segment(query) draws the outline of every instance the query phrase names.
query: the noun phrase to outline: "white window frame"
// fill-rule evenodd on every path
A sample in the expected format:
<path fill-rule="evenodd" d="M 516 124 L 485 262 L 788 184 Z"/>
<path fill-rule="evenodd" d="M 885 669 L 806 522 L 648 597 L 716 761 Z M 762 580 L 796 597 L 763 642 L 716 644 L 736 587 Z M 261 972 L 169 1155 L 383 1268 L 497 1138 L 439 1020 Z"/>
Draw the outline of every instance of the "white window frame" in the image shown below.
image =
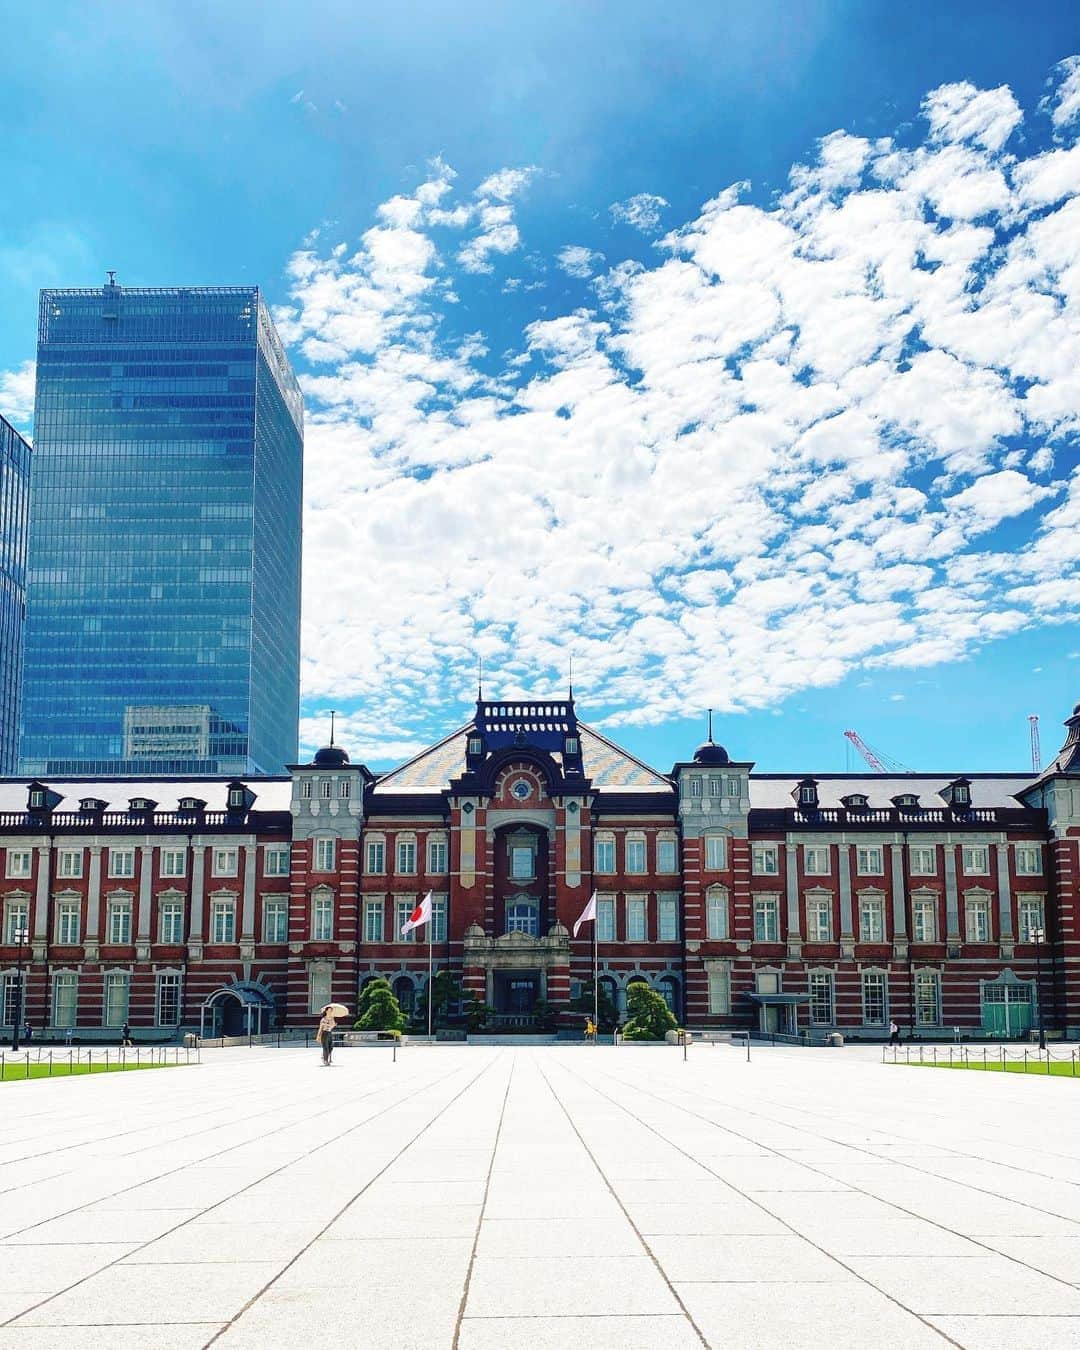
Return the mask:
<path fill-rule="evenodd" d="M 833 900 L 832 895 L 809 895 L 806 900 L 807 934 L 807 942 L 833 942 Z M 823 916 L 824 923 L 820 922 Z"/>
<path fill-rule="evenodd" d="M 131 979 L 130 972 L 110 970 L 105 972 L 102 993 L 102 1027 L 121 1027 L 128 1021 L 130 1005 L 130 995 Z M 122 990 L 122 996 L 117 1007 L 114 991 Z"/>
<path fill-rule="evenodd" d="M 781 941 L 780 926 L 780 912 L 779 897 L 774 895 L 754 895 L 753 900 L 753 941 L 761 943 L 772 943 Z M 768 935 L 771 930 L 772 936 Z"/>
<path fill-rule="evenodd" d="M 861 971 L 862 1024 L 867 1027 L 884 1028 L 888 1026 L 889 1018 L 888 978 L 885 971 L 873 967 Z M 872 985 L 880 989 L 881 1003 L 881 1014 L 879 1018 L 872 1018 L 869 1014 L 868 990 Z"/>
<path fill-rule="evenodd" d="M 723 834 L 706 834 L 704 838 L 704 869 L 710 871 L 724 871 L 727 865 L 727 836 Z"/>
<path fill-rule="evenodd" d="M 625 901 L 626 942 L 644 943 L 649 941 L 648 932 L 648 906 L 647 897 L 640 895 L 627 895 Z"/>
<path fill-rule="evenodd" d="M 935 943 L 938 939 L 938 901 L 936 897 L 926 896 L 912 896 L 912 941 L 919 943 Z M 926 934 L 929 927 L 929 935 Z"/>
<path fill-rule="evenodd" d="M 301 789 L 301 798 L 304 800 L 311 800 L 313 795 L 312 786 L 312 780 L 309 778 L 302 780 L 300 785 Z"/>
<path fill-rule="evenodd" d="M 692 776 L 689 781 L 690 797 L 700 799 L 703 795 L 703 779 L 699 776 Z"/>
<path fill-rule="evenodd" d="M 937 1027 L 942 1025 L 942 1013 L 940 972 L 923 968 L 915 971 L 915 1024 L 919 1027 Z M 923 989 L 931 989 L 933 997 L 932 1005 L 927 1004 L 923 993 Z M 928 1006 L 932 1006 L 933 1018 L 927 1018 L 924 1014 Z"/>
<path fill-rule="evenodd" d="M 57 868 L 57 877 L 64 879 L 81 879 L 83 875 L 83 850 L 65 848 L 58 851 Z"/>
<path fill-rule="evenodd" d="M 859 942 L 864 943 L 882 943 L 887 940 L 885 906 L 884 896 L 876 895 L 860 895 L 858 900 L 859 924 Z"/>
<path fill-rule="evenodd" d="M 720 799 L 723 795 L 723 775 L 709 775 L 707 780 L 708 784 L 708 797 L 711 799 Z"/>
<path fill-rule="evenodd" d="M 706 888 L 706 936 L 708 940 L 725 941 L 730 938 L 730 896 L 726 887 L 715 885 Z"/>
<path fill-rule="evenodd" d="M 657 897 L 657 940 L 661 942 L 677 942 L 679 938 L 679 913 L 678 896 L 666 893 L 660 893 Z"/>
<path fill-rule="evenodd" d="M 615 896 L 598 896 L 597 905 L 597 942 L 615 942 L 617 938 Z"/>
<path fill-rule="evenodd" d="M 157 974 L 155 993 L 155 1018 L 157 1026 L 179 1026 L 182 1020 L 181 999 L 181 977 L 179 972 L 171 971 L 162 971 Z M 175 992 L 175 1008 L 175 1018 L 170 1018 L 163 1015 L 166 1011 L 164 993 L 167 989 Z"/>
<path fill-rule="evenodd" d="M 385 875 L 386 869 L 386 844 L 384 835 L 376 835 L 365 838 L 365 875 Z M 378 866 L 372 865 L 377 862 Z"/>
<path fill-rule="evenodd" d="M 1018 898 L 1018 941 L 1025 943 L 1033 943 L 1032 932 L 1038 930 L 1046 933 L 1046 914 L 1045 897 L 1041 895 L 1028 895 L 1020 894 Z"/>
<path fill-rule="evenodd" d="M 397 943 L 416 944 L 418 929 L 410 929 L 404 936 L 401 930 L 416 907 L 416 899 L 394 897 L 394 912 L 393 941 Z"/>
<path fill-rule="evenodd" d="M 433 943 L 446 942 L 448 933 L 448 897 L 444 896 L 432 896 L 431 939 Z"/>
<path fill-rule="evenodd" d="M 265 896 L 263 900 L 263 909 L 262 922 L 264 943 L 273 944 L 282 944 L 288 942 L 288 898 L 284 896 Z M 280 928 L 280 935 L 275 935 Z"/>
<path fill-rule="evenodd" d="M 61 1029 L 74 1028 L 78 1022 L 78 973 L 73 971 L 56 971 L 53 976 L 52 983 L 51 1016 L 52 1026 Z M 61 990 L 70 991 L 70 998 L 61 994 Z"/>
<path fill-rule="evenodd" d="M 666 834 L 659 834 L 656 841 L 656 873 L 663 875 L 672 875 L 678 873 L 678 841 L 676 835 Z"/>
<path fill-rule="evenodd" d="M 989 848 L 986 844 L 962 845 L 962 868 L 964 876 L 986 876 L 990 875 L 989 854 Z"/>
<path fill-rule="evenodd" d="M 133 879 L 135 875 L 135 848 L 121 847 L 110 847 L 108 861 L 108 879 Z"/>
<path fill-rule="evenodd" d="M 631 834 L 626 836 L 624 843 L 625 871 L 629 875 L 641 876 L 647 874 L 647 848 L 646 839 L 643 834 Z"/>
<path fill-rule="evenodd" d="M 449 870 L 449 844 L 445 835 L 429 836 L 427 843 L 427 872 L 432 875 L 446 875 Z"/>
<path fill-rule="evenodd" d="M 333 783 L 329 778 L 325 778 L 320 781 L 319 799 L 328 801 L 333 798 Z"/>
<path fill-rule="evenodd" d="M 834 1026 L 836 1015 L 836 1000 L 835 977 L 833 971 L 819 970 L 808 971 L 808 984 L 809 1002 L 807 1006 L 808 1019 L 810 1026 Z M 821 1000 L 816 991 L 826 990 L 824 1002 L 828 1016 L 820 1015 Z M 818 995 L 818 1005 L 814 1003 Z"/>
<path fill-rule="evenodd" d="M 33 860 L 33 849 L 9 848 L 6 851 L 6 878 L 11 879 L 28 879 L 32 876 Z"/>
<path fill-rule="evenodd" d="M 160 877 L 170 879 L 178 879 L 186 877 L 186 849 L 166 847 L 161 849 L 160 866 Z"/>
<path fill-rule="evenodd" d="M 56 910 L 55 939 L 58 945 L 66 946 L 79 945 L 81 938 L 81 899 L 65 898 L 56 900 Z"/>
<path fill-rule="evenodd" d="M 730 1014 L 731 1004 L 730 969 L 726 966 L 711 966 L 708 972 L 708 990 L 709 1014 L 715 1016 L 726 1016 Z"/>
<path fill-rule="evenodd" d="M 909 848 L 909 870 L 911 876 L 937 876 L 937 846 L 930 844 L 912 844 Z M 929 866 L 925 856 L 929 854 Z"/>
<path fill-rule="evenodd" d="M 184 905 L 182 899 L 171 896 L 164 899 L 160 899 L 158 905 L 158 921 L 159 941 L 165 945 L 177 945 L 184 942 Z M 176 926 L 177 932 L 170 934 L 170 930 L 174 927 L 173 923 L 166 924 L 166 918 L 179 920 Z"/>
<path fill-rule="evenodd" d="M 614 835 L 607 833 L 601 833 L 594 836 L 594 850 L 593 871 L 598 874 L 605 875 L 613 875 L 616 869 L 615 856 L 615 844 Z"/>
<path fill-rule="evenodd" d="M 382 897 L 366 897 L 364 901 L 364 942 L 381 943 L 385 940 L 385 903 Z"/>
<path fill-rule="evenodd" d="M 823 844 L 803 845 L 803 866 L 804 874 L 808 876 L 831 876 L 831 849 L 829 845 Z"/>
<path fill-rule="evenodd" d="M 309 1014 L 319 1013 L 333 998 L 332 988 L 333 971 L 329 966 L 321 965 L 311 965 L 308 971 L 308 1000 Z"/>
<path fill-rule="evenodd" d="M 968 943 L 988 943 L 993 941 L 991 902 L 989 896 L 966 894 L 964 900 L 965 939 Z"/>
<path fill-rule="evenodd" d="M 336 838 L 332 836 L 317 836 L 313 839 L 312 856 L 312 872 L 331 873 L 335 871 L 336 865 Z"/>
<path fill-rule="evenodd" d="M 218 896 L 211 897 L 210 916 L 210 943 L 216 945 L 230 945 L 236 942 L 236 898 Z"/>
<path fill-rule="evenodd" d="M 1015 869 L 1018 876 L 1043 876 L 1043 848 L 1037 844 L 1017 844 L 1015 851 Z"/>
<path fill-rule="evenodd" d="M 395 842 L 395 875 L 416 875 L 417 853 L 417 847 L 415 835 L 398 836 Z"/>
<path fill-rule="evenodd" d="M 316 942 L 332 942 L 334 937 L 334 897 L 331 891 L 318 887 L 312 894 L 311 915 L 311 941 Z"/>
<path fill-rule="evenodd" d="M 229 878 L 238 876 L 239 858 L 239 849 L 234 846 L 214 846 L 212 850 L 211 867 L 211 876 L 215 878 Z"/>
<path fill-rule="evenodd" d="M 752 875 L 767 876 L 779 876 L 779 847 L 777 843 L 755 843 L 752 847 Z"/>
<path fill-rule="evenodd" d="M 860 876 L 884 876 L 884 847 L 880 844 L 856 845 L 856 874 Z"/>
<path fill-rule="evenodd" d="M 110 945 L 130 945 L 132 940 L 133 902 L 131 898 L 119 897 L 107 900 L 107 931 L 106 942 Z"/>
<path fill-rule="evenodd" d="M 269 877 L 289 877 L 291 864 L 291 851 L 288 846 L 273 845 L 265 847 L 263 874 Z"/>
<path fill-rule="evenodd" d="M 339 784 L 339 799 L 344 800 L 350 799 L 351 795 L 351 783 L 347 778 L 343 778 Z"/>
<path fill-rule="evenodd" d="M 21 930 L 26 933 L 25 943 L 29 943 L 29 922 L 30 906 L 29 899 L 7 899 L 4 904 L 4 915 L 3 936 L 5 945 L 16 945 L 16 932 Z"/>

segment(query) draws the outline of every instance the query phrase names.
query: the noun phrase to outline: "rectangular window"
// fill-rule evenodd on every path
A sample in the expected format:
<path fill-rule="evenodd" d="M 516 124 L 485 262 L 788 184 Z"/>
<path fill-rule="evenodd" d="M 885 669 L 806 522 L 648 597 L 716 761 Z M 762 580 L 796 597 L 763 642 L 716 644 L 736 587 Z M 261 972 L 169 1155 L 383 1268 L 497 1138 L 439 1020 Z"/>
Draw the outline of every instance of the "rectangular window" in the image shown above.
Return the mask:
<path fill-rule="evenodd" d="M 714 799 L 719 798 L 723 795 L 723 779 L 719 776 L 710 776 L 708 779 L 708 793 L 709 797 Z"/>
<path fill-rule="evenodd" d="M 825 971 L 811 971 L 809 975 L 808 989 L 809 995 L 809 1020 L 812 1025 L 832 1025 L 834 1021 L 834 986 L 832 973 Z"/>
<path fill-rule="evenodd" d="M 913 901 L 913 941 L 920 943 L 931 943 L 937 941 L 937 904 L 936 900 L 922 899 Z"/>
<path fill-rule="evenodd" d="M 859 907 L 860 941 L 866 943 L 879 943 L 885 941 L 884 920 L 884 902 L 881 898 L 861 897 Z"/>
<path fill-rule="evenodd" d="M 214 848 L 212 859 L 212 876 L 217 877 L 235 877 L 238 872 L 238 850 L 234 848 Z"/>
<path fill-rule="evenodd" d="M 177 945 L 184 941 L 183 905 L 182 901 L 176 900 L 159 902 L 159 923 L 160 941 L 164 944 Z"/>
<path fill-rule="evenodd" d="M 810 845 L 804 847 L 804 870 L 807 875 L 821 876 L 830 874 L 830 847 L 823 845 Z"/>
<path fill-rule="evenodd" d="M 646 845 L 643 839 L 627 838 L 626 843 L 626 870 L 628 874 L 643 875 L 646 871 Z"/>
<path fill-rule="evenodd" d="M 726 865 L 726 840 L 724 836 L 710 835 L 705 838 L 705 869 L 715 871 L 723 870 Z"/>
<path fill-rule="evenodd" d="M 108 874 L 110 878 L 119 879 L 129 879 L 134 877 L 135 871 L 135 855 L 133 849 L 115 848 L 110 848 Z"/>
<path fill-rule="evenodd" d="M 910 871 L 912 875 L 935 875 L 937 870 L 936 865 L 937 846 L 927 845 L 913 845 L 910 849 Z"/>
<path fill-rule="evenodd" d="M 343 800 L 350 798 L 351 792 L 351 785 L 349 780 L 342 780 L 339 785 L 339 798 Z"/>
<path fill-rule="evenodd" d="M 182 849 L 163 849 L 161 856 L 161 877 L 166 878 L 183 878 L 186 874 L 186 851 Z"/>
<path fill-rule="evenodd" d="M 706 902 L 706 935 L 709 940 L 726 940 L 729 935 L 728 910 L 728 896 L 726 891 L 712 887 L 707 893 Z"/>
<path fill-rule="evenodd" d="M 283 897 L 274 897 L 263 900 L 263 942 L 280 944 L 288 941 L 288 901 Z"/>
<path fill-rule="evenodd" d="M 62 972 L 55 975 L 53 983 L 52 1018 L 53 1025 L 59 1028 L 68 1028 L 76 1026 L 77 1008 L 77 975 L 73 972 Z"/>
<path fill-rule="evenodd" d="M 416 844 L 414 839 L 402 839 L 397 842 L 397 873 L 406 875 L 415 874 L 416 870 Z"/>
<path fill-rule="evenodd" d="M 708 979 L 709 1001 L 709 1013 L 715 1015 L 728 1015 L 730 1011 L 730 981 L 729 972 L 725 967 L 710 969 Z"/>
<path fill-rule="evenodd" d="M 663 837 L 657 840 L 657 872 L 665 874 L 676 873 L 678 869 L 677 852 L 677 840 Z"/>
<path fill-rule="evenodd" d="M 1041 875 L 1043 870 L 1042 855 L 1042 848 L 1036 845 L 1022 845 L 1016 847 L 1016 870 L 1018 875 L 1026 876 Z"/>
<path fill-rule="evenodd" d="M 320 797 L 324 800 L 331 800 L 333 793 L 333 787 L 332 782 L 328 779 L 323 779 L 320 784 Z"/>
<path fill-rule="evenodd" d="M 616 938 L 615 913 L 615 902 L 613 897 L 598 897 L 597 908 L 597 942 L 614 942 Z"/>
<path fill-rule="evenodd" d="M 329 968 L 322 966 L 312 966 L 309 972 L 309 1012 L 318 1013 L 332 1000 L 332 973 Z"/>
<path fill-rule="evenodd" d="M 333 897 L 328 895 L 320 894 L 315 896 L 312 907 L 312 940 L 318 942 L 327 942 L 333 940 Z"/>
<path fill-rule="evenodd" d="M 741 784 L 740 779 L 730 776 L 727 780 L 727 796 L 730 798 L 739 798 L 741 795 Z"/>
<path fill-rule="evenodd" d="M 662 895 L 658 897 L 658 940 L 664 942 L 673 942 L 678 940 L 679 934 L 677 897 Z"/>
<path fill-rule="evenodd" d="M 887 1005 L 885 973 L 880 971 L 864 971 L 862 977 L 863 1022 L 865 1026 L 884 1027 L 886 1023 Z"/>
<path fill-rule="evenodd" d="M 180 1024 L 180 975 L 173 973 L 165 973 L 158 976 L 157 985 L 157 1007 L 156 1018 L 158 1026 L 173 1027 Z"/>
<path fill-rule="evenodd" d="M 83 876 L 83 855 L 82 850 L 66 850 L 59 851 L 57 875 L 65 879 L 77 879 Z"/>
<path fill-rule="evenodd" d="M 428 839 L 428 860 L 427 871 L 432 874 L 445 874 L 448 870 L 448 847 L 446 839 Z"/>
<path fill-rule="evenodd" d="M 112 1027 L 120 1027 L 127 1021 L 129 998 L 129 976 L 123 972 L 108 972 L 105 977 L 103 1026 Z"/>
<path fill-rule="evenodd" d="M 416 906 L 414 901 L 397 899 L 395 903 L 394 941 L 416 943 L 419 929 L 412 929 L 403 936 L 401 930 L 408 921 Z"/>
<path fill-rule="evenodd" d="M 309 779 L 304 779 L 301 784 L 301 797 L 306 800 L 312 799 L 312 781 Z"/>
<path fill-rule="evenodd" d="M 80 939 L 80 901 L 60 901 L 57 906 L 56 933 L 56 941 L 61 945 L 73 945 L 78 943 Z"/>
<path fill-rule="evenodd" d="M 963 870 L 966 875 L 985 875 L 989 874 L 988 851 L 986 845 L 967 845 L 962 848 L 962 854 Z"/>
<path fill-rule="evenodd" d="M 857 846 L 856 853 L 857 875 L 883 875 L 883 848 L 879 845 Z"/>
<path fill-rule="evenodd" d="M 4 916 L 4 940 L 7 945 L 14 945 L 21 942 L 25 943 L 29 937 L 29 902 L 9 902 L 5 905 Z"/>
<path fill-rule="evenodd" d="M 314 840 L 314 855 L 313 870 L 320 872 L 333 872 L 335 867 L 335 839 L 323 837 Z"/>
<path fill-rule="evenodd" d="M 779 907 L 777 898 L 759 896 L 754 899 L 754 940 L 760 942 L 779 942 Z"/>
<path fill-rule="evenodd" d="M 940 987 L 938 973 L 930 971 L 920 971 L 916 973 L 915 990 L 915 1000 L 916 1024 L 920 1026 L 938 1026 L 941 1022 Z"/>
<path fill-rule="evenodd" d="M 533 879 L 534 874 L 534 849 L 528 845 L 517 845 L 510 848 L 510 875 L 512 879 L 525 881 Z"/>
<path fill-rule="evenodd" d="M 774 844 L 754 844 L 752 851 L 752 872 L 756 875 L 778 875 L 779 870 L 778 861 L 778 846 Z"/>
<path fill-rule="evenodd" d="M 264 859 L 264 872 L 265 876 L 283 877 L 289 875 L 290 867 L 290 850 L 286 847 L 272 847 L 265 850 Z"/>
<path fill-rule="evenodd" d="M 599 836 L 594 843 L 594 869 L 597 873 L 612 874 L 615 870 L 615 848 L 613 839 Z"/>
<path fill-rule="evenodd" d="M 131 933 L 132 906 L 130 900 L 110 901 L 108 908 L 108 941 L 113 944 L 125 945 L 131 942 Z"/>
<path fill-rule="evenodd" d="M 701 777 L 694 777 L 690 779 L 690 795 L 693 799 L 702 797 L 703 784 Z"/>
<path fill-rule="evenodd" d="M 375 900 L 370 899 L 365 901 L 364 914 L 364 941 L 374 943 L 381 943 L 384 939 L 384 903 L 381 899 Z"/>
<path fill-rule="evenodd" d="M 433 898 L 431 923 L 432 927 L 432 941 L 436 943 L 447 941 L 447 898 L 442 898 Z"/>
<path fill-rule="evenodd" d="M 626 940 L 641 942 L 646 941 L 646 901 L 644 897 L 626 897 Z"/>
<path fill-rule="evenodd" d="M 0 1008 L 0 1024 L 9 1027 L 13 1027 L 17 1017 L 21 1015 L 21 1010 L 19 1006 L 19 981 L 16 972 L 10 971 L 0 978 L 0 990 L 2 990 L 2 1008 Z"/>
<path fill-rule="evenodd" d="M 990 909 L 989 900 L 980 898 L 975 899 L 969 898 L 965 902 L 966 926 L 967 942 L 984 943 L 991 941 L 990 926 Z"/>
<path fill-rule="evenodd" d="M 807 901 L 807 910 L 808 942 L 832 942 L 832 900 L 828 897 L 816 897 Z"/>
<path fill-rule="evenodd" d="M 218 899 L 211 902 L 211 942 L 217 944 L 229 944 L 235 941 L 235 902 L 230 899 Z"/>
<path fill-rule="evenodd" d="M 6 859 L 6 876 L 10 879 L 24 879 L 31 877 L 32 867 L 32 850 L 26 849 L 12 849 L 8 848 Z"/>
<path fill-rule="evenodd" d="M 1021 942 L 1029 943 L 1034 941 L 1033 934 L 1037 931 L 1045 932 L 1045 909 L 1044 900 L 1040 897 L 1021 897 L 1019 901 L 1019 938 Z"/>
<path fill-rule="evenodd" d="M 385 845 L 382 839 L 372 839 L 367 841 L 366 848 L 366 872 L 372 875 L 383 874 L 385 870 Z"/>

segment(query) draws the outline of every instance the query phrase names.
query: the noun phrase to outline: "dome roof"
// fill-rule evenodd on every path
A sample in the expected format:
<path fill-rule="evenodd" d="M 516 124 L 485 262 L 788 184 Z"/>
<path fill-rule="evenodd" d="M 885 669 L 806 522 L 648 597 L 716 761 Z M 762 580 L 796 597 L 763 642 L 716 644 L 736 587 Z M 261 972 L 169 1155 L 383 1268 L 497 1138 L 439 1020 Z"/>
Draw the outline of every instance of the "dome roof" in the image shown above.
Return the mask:
<path fill-rule="evenodd" d="M 320 749 L 315 753 L 312 763 L 319 767 L 342 767 L 349 764 L 349 755 L 342 747 L 331 745 Z"/>
<path fill-rule="evenodd" d="M 710 765 L 719 766 L 729 764 L 730 760 L 728 753 L 725 748 L 709 740 L 698 747 L 694 754 L 694 763 L 701 765 Z"/>

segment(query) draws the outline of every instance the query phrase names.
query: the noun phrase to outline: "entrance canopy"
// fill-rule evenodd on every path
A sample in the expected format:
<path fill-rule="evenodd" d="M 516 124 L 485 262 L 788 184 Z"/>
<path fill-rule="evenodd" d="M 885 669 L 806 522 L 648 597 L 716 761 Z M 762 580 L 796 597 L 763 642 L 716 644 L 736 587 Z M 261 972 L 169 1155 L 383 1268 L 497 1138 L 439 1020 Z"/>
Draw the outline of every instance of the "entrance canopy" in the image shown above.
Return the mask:
<path fill-rule="evenodd" d="M 228 985 L 217 989 L 207 997 L 200 1009 L 200 1036 L 205 1036 L 205 1027 L 208 1016 L 214 1029 L 220 1021 L 220 1035 L 249 1035 L 253 1033 L 261 1034 L 274 1009 L 273 1002 L 267 993 L 256 986 L 244 985 Z"/>

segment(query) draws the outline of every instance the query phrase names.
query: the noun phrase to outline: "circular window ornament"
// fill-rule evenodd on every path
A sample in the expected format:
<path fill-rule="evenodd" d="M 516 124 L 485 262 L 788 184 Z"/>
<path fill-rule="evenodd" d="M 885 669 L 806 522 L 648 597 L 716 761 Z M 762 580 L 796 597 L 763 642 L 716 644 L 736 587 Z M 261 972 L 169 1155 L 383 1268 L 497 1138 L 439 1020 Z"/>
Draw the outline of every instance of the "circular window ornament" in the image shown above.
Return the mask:
<path fill-rule="evenodd" d="M 532 788 L 529 782 L 523 779 L 518 779 L 512 785 L 510 790 L 513 797 L 520 801 L 524 801 L 531 796 Z"/>

